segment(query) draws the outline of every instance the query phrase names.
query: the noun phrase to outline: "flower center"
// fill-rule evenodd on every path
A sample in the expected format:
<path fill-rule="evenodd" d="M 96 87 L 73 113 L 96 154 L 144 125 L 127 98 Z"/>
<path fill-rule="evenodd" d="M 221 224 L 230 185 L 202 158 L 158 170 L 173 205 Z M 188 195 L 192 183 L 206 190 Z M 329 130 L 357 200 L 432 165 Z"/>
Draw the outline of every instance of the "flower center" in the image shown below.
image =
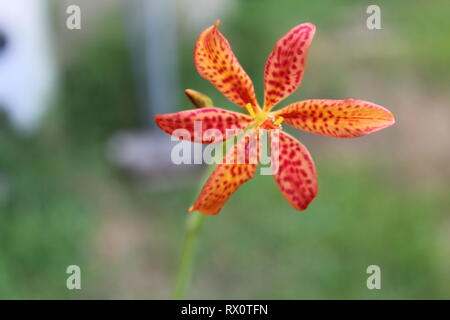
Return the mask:
<path fill-rule="evenodd" d="M 254 120 L 254 124 L 255 128 L 268 129 L 266 130 L 273 129 L 281 129 L 281 124 L 285 118 L 281 117 L 275 118 L 272 113 L 271 113 L 267 111 L 259 111 L 255 113 L 254 109 L 252 108 L 251 104 L 246 104 L 246 108 L 250 115 Z"/>

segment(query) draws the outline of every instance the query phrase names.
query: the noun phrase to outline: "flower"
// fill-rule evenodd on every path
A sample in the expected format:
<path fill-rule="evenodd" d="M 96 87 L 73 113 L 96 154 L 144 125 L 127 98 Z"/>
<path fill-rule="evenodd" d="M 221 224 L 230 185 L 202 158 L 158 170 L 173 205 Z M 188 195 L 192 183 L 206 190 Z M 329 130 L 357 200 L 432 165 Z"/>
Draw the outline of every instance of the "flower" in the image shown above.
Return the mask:
<path fill-rule="evenodd" d="M 307 53 L 315 33 L 315 26 L 310 23 L 304 23 L 294 27 L 276 43 L 267 60 L 264 71 L 264 104 L 261 109 L 256 99 L 252 81 L 239 63 L 228 42 L 218 29 L 220 21 L 201 33 L 196 43 L 194 51 L 194 60 L 196 68 L 201 76 L 209 81 L 226 97 L 232 102 L 248 111 L 249 115 L 213 107 L 211 101 L 205 96 L 195 91 L 185 92 L 194 104 L 202 108 L 155 116 L 156 123 L 164 131 L 171 134 L 177 129 L 182 128 L 193 132 L 194 121 L 201 120 L 203 130 L 214 128 L 224 135 L 226 129 L 250 129 L 246 137 L 240 140 L 225 157 L 235 158 L 237 149 L 242 148 L 248 153 L 249 136 L 254 135 L 258 138 L 260 129 L 272 130 L 281 128 L 280 122 L 311 133 L 340 138 L 352 138 L 375 132 L 394 124 L 395 120 L 391 112 L 384 108 L 371 102 L 353 99 L 336 100 L 324 99 L 312 99 L 293 103 L 277 111 L 271 112 L 272 108 L 298 88 L 304 73 Z M 288 133 L 278 131 L 278 144 L 271 143 L 271 159 L 278 157 L 278 169 L 274 175 L 275 180 L 283 195 L 296 210 L 304 210 L 316 196 L 318 191 L 316 170 L 312 159 L 306 147 Z M 205 214 L 217 214 L 231 195 L 244 183 L 254 176 L 256 169 L 256 163 L 245 162 L 240 164 L 226 163 L 218 164 L 205 184 L 196 201 L 189 211 L 199 211 Z M 202 143 L 212 143 L 209 139 L 200 138 Z"/>

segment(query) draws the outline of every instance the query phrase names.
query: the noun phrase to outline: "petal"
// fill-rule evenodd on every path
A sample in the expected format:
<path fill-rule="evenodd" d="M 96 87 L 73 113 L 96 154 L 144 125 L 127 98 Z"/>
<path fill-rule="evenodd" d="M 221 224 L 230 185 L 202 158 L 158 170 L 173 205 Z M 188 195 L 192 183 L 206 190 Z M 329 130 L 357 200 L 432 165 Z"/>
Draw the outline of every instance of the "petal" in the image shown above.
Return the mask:
<path fill-rule="evenodd" d="M 240 130 L 244 130 L 254 119 L 244 114 L 230 111 L 218 108 L 202 108 L 183 111 L 175 113 L 156 115 L 155 120 L 159 128 L 169 134 L 183 140 L 188 140 L 192 142 L 199 142 L 207 144 L 215 142 L 221 142 L 229 138 L 238 134 Z M 181 131 L 175 132 L 178 129 L 183 129 L 188 136 Z"/>
<path fill-rule="evenodd" d="M 275 116 L 283 116 L 284 122 L 294 127 L 305 131 L 328 136 L 342 138 L 349 138 L 356 137 L 375 132 L 394 124 L 395 120 L 393 114 L 388 110 L 371 102 L 361 100 L 349 99 L 339 100 L 317 99 L 312 99 L 294 103 L 274 113 Z"/>
<path fill-rule="evenodd" d="M 194 62 L 198 72 L 204 78 L 209 81 L 226 97 L 234 103 L 243 107 L 250 102 L 256 112 L 259 108 L 256 99 L 253 85 L 251 80 L 239 63 L 230 46 L 226 38 L 222 35 L 218 29 L 218 24 L 210 27 L 203 31 L 197 40 L 194 51 Z"/>
<path fill-rule="evenodd" d="M 269 56 L 266 63 L 264 73 L 264 90 L 265 94 L 264 101 L 264 110 L 268 111 L 280 101 L 288 96 L 299 87 L 304 73 L 306 57 L 311 43 L 315 33 L 315 26 L 310 23 L 305 23 L 297 26 L 292 29 L 277 42 L 272 52 Z"/>
<path fill-rule="evenodd" d="M 257 158 L 255 157 L 259 142 L 257 138 L 254 130 L 237 142 L 230 151 L 224 158 L 223 163 L 217 165 L 203 187 L 194 205 L 189 208 L 189 212 L 195 211 L 199 211 L 204 214 L 217 214 L 229 198 L 240 186 L 253 177 L 257 166 Z M 241 151 L 244 151 L 245 159 L 240 157 Z"/>
<path fill-rule="evenodd" d="M 275 180 L 281 192 L 291 205 L 297 210 L 305 210 L 309 204 L 316 196 L 318 192 L 317 179 L 316 170 L 311 156 L 305 146 L 288 134 L 280 131 L 278 140 L 271 135 L 271 165 Z"/>

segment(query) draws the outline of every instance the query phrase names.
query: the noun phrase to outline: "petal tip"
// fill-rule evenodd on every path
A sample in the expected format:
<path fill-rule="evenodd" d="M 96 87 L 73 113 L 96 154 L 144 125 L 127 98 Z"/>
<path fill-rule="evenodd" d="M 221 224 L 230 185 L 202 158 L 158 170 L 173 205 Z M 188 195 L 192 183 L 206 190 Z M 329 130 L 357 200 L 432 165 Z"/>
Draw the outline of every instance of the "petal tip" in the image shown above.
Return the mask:
<path fill-rule="evenodd" d="M 217 215 L 220 211 L 220 209 L 216 210 L 207 210 L 197 207 L 199 206 L 193 205 L 190 208 L 189 206 L 188 212 L 191 213 L 197 211 L 201 214 L 210 215 Z"/>
<path fill-rule="evenodd" d="M 379 130 L 393 126 L 396 122 L 396 120 L 394 114 L 389 110 L 385 108 L 380 106 L 385 113 L 386 115 L 385 124 L 379 128 L 381 129 Z"/>
<path fill-rule="evenodd" d="M 315 32 L 316 28 L 315 24 L 311 23 L 308 22 L 308 23 L 303 24 L 311 28 L 312 31 Z"/>
<path fill-rule="evenodd" d="M 390 121 L 390 125 L 394 125 L 396 122 L 396 120 L 394 115 L 391 111 L 387 110 L 391 118 Z"/>
<path fill-rule="evenodd" d="M 386 127 L 388 127 L 393 126 L 396 122 L 396 120 L 394 116 L 392 114 L 391 117 L 392 115 L 391 119 L 389 119 L 387 124 Z"/>
<path fill-rule="evenodd" d="M 317 196 L 317 192 L 312 196 L 314 197 L 310 198 L 308 202 L 304 203 L 301 207 L 297 208 L 296 209 L 296 210 L 301 211 L 306 211 L 309 207 L 313 201 Z"/>
<path fill-rule="evenodd" d="M 219 27 L 221 23 L 220 19 L 217 19 L 214 25 L 217 29 Z"/>
<path fill-rule="evenodd" d="M 162 116 L 161 114 L 155 114 L 153 117 L 154 120 L 157 125 L 160 126 L 160 123 Z"/>

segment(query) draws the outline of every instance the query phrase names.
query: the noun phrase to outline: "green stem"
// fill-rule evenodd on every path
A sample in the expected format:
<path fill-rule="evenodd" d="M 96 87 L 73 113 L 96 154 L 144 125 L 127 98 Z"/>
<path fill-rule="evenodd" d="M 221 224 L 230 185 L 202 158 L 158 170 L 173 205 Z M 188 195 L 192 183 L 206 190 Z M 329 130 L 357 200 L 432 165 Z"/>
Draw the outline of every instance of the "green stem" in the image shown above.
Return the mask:
<path fill-rule="evenodd" d="M 193 261 L 194 253 L 199 234 L 206 217 L 206 215 L 199 213 L 194 212 L 190 214 L 187 220 L 186 227 L 186 232 L 182 249 L 181 254 L 180 262 L 177 274 L 175 286 L 172 297 L 172 299 L 182 299 L 186 289 L 189 284 L 192 272 Z"/>
<path fill-rule="evenodd" d="M 194 253 L 201 228 L 207 215 L 195 212 L 189 215 L 187 219 L 185 234 L 179 265 L 176 277 L 175 287 L 172 295 L 172 299 L 182 299 L 191 279 L 194 256 Z M 202 186 L 216 166 L 211 165 L 204 176 Z M 234 138 L 224 141 L 222 146 L 224 150 L 227 150 L 227 144 L 232 143 L 234 144 Z M 219 155 L 215 155 L 217 161 L 222 159 L 218 159 Z"/>
<path fill-rule="evenodd" d="M 207 216 L 198 212 L 193 212 L 188 215 L 186 222 L 185 233 L 181 255 L 176 277 L 176 280 L 174 290 L 172 294 L 172 299 L 182 299 L 191 279 L 195 248 L 196 246 L 201 228 Z M 202 179 L 201 187 L 205 183 L 215 166 L 211 165 L 206 171 Z"/>

